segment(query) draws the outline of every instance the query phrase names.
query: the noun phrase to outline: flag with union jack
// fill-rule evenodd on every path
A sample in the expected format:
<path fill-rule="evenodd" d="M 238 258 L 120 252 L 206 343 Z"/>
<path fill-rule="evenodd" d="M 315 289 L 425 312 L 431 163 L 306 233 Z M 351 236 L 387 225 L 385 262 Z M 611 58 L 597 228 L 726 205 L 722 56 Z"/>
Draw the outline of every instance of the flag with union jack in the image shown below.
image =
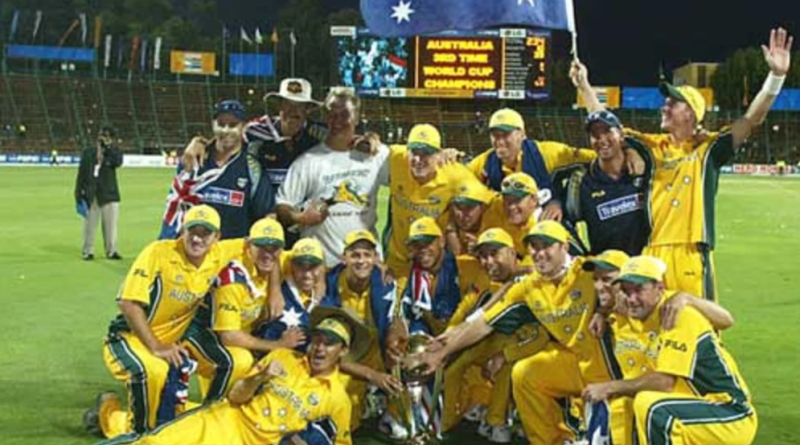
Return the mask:
<path fill-rule="evenodd" d="M 225 171 L 224 165 L 222 168 L 210 169 L 200 174 L 196 171 L 181 171 L 173 180 L 166 201 L 166 209 L 163 217 L 162 228 L 159 239 L 173 239 L 177 237 L 185 214 L 191 207 L 202 203 L 203 197 L 202 190 L 216 181 Z"/>

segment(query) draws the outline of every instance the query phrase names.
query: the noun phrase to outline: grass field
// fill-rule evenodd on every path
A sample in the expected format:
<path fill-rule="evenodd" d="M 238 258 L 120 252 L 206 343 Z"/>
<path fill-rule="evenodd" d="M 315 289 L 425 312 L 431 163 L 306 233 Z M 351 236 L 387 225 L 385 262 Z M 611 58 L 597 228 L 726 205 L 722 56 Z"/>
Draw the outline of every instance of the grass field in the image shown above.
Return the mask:
<path fill-rule="evenodd" d="M 82 411 L 91 404 L 99 390 L 121 387 L 111 379 L 101 360 L 101 344 L 108 322 L 115 313 L 114 295 L 136 252 L 156 237 L 170 170 L 130 169 L 120 171 L 121 194 L 120 251 L 126 260 L 115 263 L 104 259 L 101 239 L 97 243 L 98 260 L 87 262 L 80 261 L 81 218 L 75 214 L 72 196 L 76 169 L 65 168 L 0 168 L 0 206 L 2 210 L 0 238 L 0 324 L 4 338 L 0 347 L 0 444 L 9 445 L 87 444 L 96 441 L 83 432 L 80 422 Z M 718 244 L 716 259 L 720 299 L 736 316 L 736 326 L 725 335 L 725 341 L 736 358 L 753 394 L 760 421 L 757 444 L 794 444 L 800 442 L 800 408 L 798 404 L 800 381 L 800 289 L 800 259 L 795 256 L 800 250 L 800 181 L 786 178 L 722 178 L 718 209 Z M 366 438 L 355 442 L 370 445 L 376 441 Z M 460 443 L 483 443 L 477 437 Z"/>

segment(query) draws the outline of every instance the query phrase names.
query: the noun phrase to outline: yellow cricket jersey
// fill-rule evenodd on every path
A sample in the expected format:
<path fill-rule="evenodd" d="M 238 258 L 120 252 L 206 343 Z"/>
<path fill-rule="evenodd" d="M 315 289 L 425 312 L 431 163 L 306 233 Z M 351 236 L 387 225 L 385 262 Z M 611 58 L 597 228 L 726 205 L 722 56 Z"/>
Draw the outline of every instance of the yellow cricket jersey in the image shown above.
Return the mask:
<path fill-rule="evenodd" d="M 610 336 L 599 341 L 589 333 L 588 326 L 595 309 L 597 300 L 593 284 L 593 274 L 582 269 L 585 258 L 580 257 L 575 259 L 560 282 L 556 284 L 535 273 L 513 286 L 506 294 L 503 299 L 484 313 L 484 320 L 495 329 L 506 330 L 508 325 L 517 326 L 523 322 L 527 314 L 531 313 L 537 322 L 546 329 L 552 339 L 578 357 L 581 373 L 587 381 L 606 381 L 619 374 L 611 343 Z"/>
<path fill-rule="evenodd" d="M 639 142 L 647 148 L 653 159 L 652 185 L 648 204 L 652 230 L 649 244 L 654 246 L 674 244 L 705 243 L 713 248 L 715 239 L 715 201 L 721 167 L 734 157 L 733 137 L 728 128 L 718 133 L 710 133 L 702 143 L 696 145 L 693 139 L 678 145 L 672 143 L 669 134 L 645 134 L 625 129 L 628 144 Z"/>
<path fill-rule="evenodd" d="M 577 149 L 562 143 L 553 141 L 536 141 L 548 172 L 552 174 L 556 170 L 565 166 L 590 162 L 597 157 L 596 152 L 586 149 Z M 489 155 L 496 150 L 492 148 L 475 157 L 467 166 L 468 168 L 481 182 L 486 183 L 487 179 L 484 173 L 485 165 Z M 523 151 L 520 150 L 514 170 L 504 165 L 502 166 L 503 176 L 522 171 L 523 161 Z"/>
<path fill-rule="evenodd" d="M 253 327 L 266 313 L 266 305 L 268 301 L 269 283 L 269 278 L 261 276 L 249 255 L 243 252 L 240 256 L 234 259 L 235 263 L 231 263 L 220 272 L 218 280 L 220 284 L 214 291 L 213 298 L 213 314 L 211 324 L 213 331 L 234 331 L 251 332 Z M 242 277 L 241 272 L 247 274 Z"/>
<path fill-rule="evenodd" d="M 620 316 L 614 329 L 615 351 L 626 379 L 632 379 L 653 371 L 678 377 L 674 392 L 699 396 L 707 400 L 721 403 L 736 402 L 743 403 L 750 400 L 750 393 L 733 358 L 722 345 L 710 322 L 697 310 L 689 306 L 682 309 L 673 328 L 669 331 L 661 329 L 661 306 L 677 292 L 668 291 L 647 319 L 641 321 Z"/>
<path fill-rule="evenodd" d="M 518 257 L 524 259 L 529 257 L 528 249 L 524 242 L 524 239 L 530 230 L 537 222 L 539 211 L 534 212 L 525 224 L 518 226 L 510 223 L 507 219 L 502 197 L 497 197 L 491 204 L 483 216 L 482 223 L 482 231 L 491 228 L 501 228 L 510 234 L 514 242 L 514 247 Z M 528 259 L 525 264 L 532 264 Z"/>
<path fill-rule="evenodd" d="M 353 313 L 357 315 L 371 333 L 371 344 L 367 352 L 358 362 L 374 369 L 383 370 L 383 362 L 379 342 L 379 337 L 376 325 L 373 319 L 372 313 L 370 289 L 368 288 L 363 292 L 356 292 L 351 290 L 346 279 L 346 273 L 342 272 L 338 279 L 338 287 L 339 295 L 341 299 L 342 307 L 350 309 Z"/>
<path fill-rule="evenodd" d="M 286 434 L 304 430 L 309 422 L 328 417 L 336 427 L 336 445 L 348 445 L 352 443 L 350 432 L 351 405 L 350 400 L 340 380 L 338 368 L 326 376 L 313 377 L 307 358 L 303 354 L 287 349 L 281 349 L 273 352 L 262 359 L 250 372 L 247 377 L 255 375 L 274 361 L 280 362 L 285 371 L 285 375 L 268 380 L 255 396 L 240 408 L 243 421 L 240 426 L 247 443 L 278 444 Z"/>
<path fill-rule="evenodd" d="M 231 258 L 233 250 L 229 244 L 215 243 L 210 249 L 200 267 L 196 267 L 186 258 L 182 239 L 156 241 L 147 246 L 139 255 L 131 267 L 119 293 L 117 299 L 137 302 L 143 305 L 151 328 L 156 338 L 163 343 L 173 343 L 179 340 L 186 330 L 203 298 L 209 290 L 215 277 Z M 130 329 L 123 315 L 119 315 L 112 323 L 109 330 L 111 334 Z"/>
<path fill-rule="evenodd" d="M 449 217 L 448 204 L 466 181 L 477 181 L 464 165 L 456 163 L 449 164 L 439 167 L 435 177 L 425 184 L 419 184 L 412 176 L 409 170 L 409 152 L 405 146 L 392 146 L 390 157 L 390 199 L 389 230 L 382 239 L 388 240 L 388 247 L 385 251 L 388 266 L 392 269 L 396 277 L 407 276 L 410 271 L 410 260 L 405 242 L 412 222 L 420 217 L 427 216 L 434 218 L 443 231 L 447 226 Z"/>

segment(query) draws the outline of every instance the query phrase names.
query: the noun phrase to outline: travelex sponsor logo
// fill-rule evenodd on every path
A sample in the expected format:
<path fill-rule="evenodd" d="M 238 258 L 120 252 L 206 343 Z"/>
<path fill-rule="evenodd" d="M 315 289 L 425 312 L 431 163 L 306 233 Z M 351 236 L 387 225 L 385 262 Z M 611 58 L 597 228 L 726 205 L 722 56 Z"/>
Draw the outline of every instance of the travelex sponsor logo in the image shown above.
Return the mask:
<path fill-rule="evenodd" d="M 600 205 L 597 208 L 598 217 L 603 221 L 625 214 L 637 211 L 642 208 L 642 203 L 638 194 L 633 194 L 611 200 Z"/>
<path fill-rule="evenodd" d="M 542 323 L 549 324 L 556 323 L 561 320 L 569 318 L 580 317 L 588 311 L 588 304 L 584 302 L 573 307 L 565 309 L 560 309 L 553 311 L 541 313 L 535 310 L 536 316 Z"/>
<path fill-rule="evenodd" d="M 286 177 L 288 169 L 267 169 L 267 174 L 271 183 L 275 185 L 279 185 L 283 183 Z"/>
<path fill-rule="evenodd" d="M 209 187 L 203 191 L 203 202 L 207 204 L 215 203 L 216 204 L 221 204 L 238 207 L 243 207 L 245 195 L 243 192 L 216 187 Z"/>

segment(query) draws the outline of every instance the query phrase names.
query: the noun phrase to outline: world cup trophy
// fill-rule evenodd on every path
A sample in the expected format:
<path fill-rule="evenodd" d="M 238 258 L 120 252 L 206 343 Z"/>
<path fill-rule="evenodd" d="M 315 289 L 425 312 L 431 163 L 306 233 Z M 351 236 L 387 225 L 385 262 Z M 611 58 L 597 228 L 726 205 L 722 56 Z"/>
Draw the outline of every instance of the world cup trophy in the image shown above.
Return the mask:
<path fill-rule="evenodd" d="M 400 398 L 400 414 L 410 435 L 404 444 L 409 445 L 433 445 L 440 443 L 438 420 L 438 407 L 442 384 L 442 370 L 438 368 L 433 375 L 425 373 L 425 366 L 419 360 L 420 354 L 426 351 L 431 339 L 427 334 L 420 332 L 409 334 L 408 338 L 405 355 L 397 365 L 397 374 L 407 390 Z"/>

